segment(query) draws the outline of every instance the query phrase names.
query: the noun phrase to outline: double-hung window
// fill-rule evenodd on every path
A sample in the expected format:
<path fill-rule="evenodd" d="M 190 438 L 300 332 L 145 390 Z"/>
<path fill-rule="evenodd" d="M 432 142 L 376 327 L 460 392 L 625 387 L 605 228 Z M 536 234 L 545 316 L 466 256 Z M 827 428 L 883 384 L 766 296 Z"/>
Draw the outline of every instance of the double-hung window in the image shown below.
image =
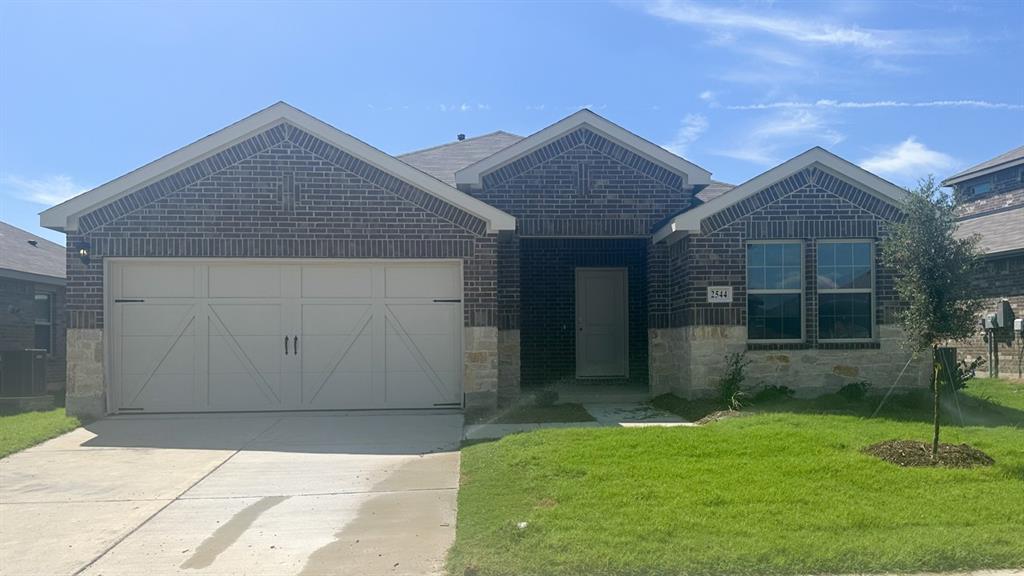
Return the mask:
<path fill-rule="evenodd" d="M 873 338 L 873 290 L 874 286 L 873 265 L 873 242 L 869 240 L 835 241 L 819 241 L 817 248 L 818 327 L 818 340 L 865 340 Z"/>
<path fill-rule="evenodd" d="M 54 294 L 46 292 L 36 292 L 34 299 L 34 348 L 40 350 L 45 350 L 52 353 L 53 347 L 53 323 L 54 315 L 53 306 Z"/>
<path fill-rule="evenodd" d="M 803 340 L 803 244 L 799 241 L 768 241 L 747 243 L 747 315 L 748 341 L 799 342 Z"/>

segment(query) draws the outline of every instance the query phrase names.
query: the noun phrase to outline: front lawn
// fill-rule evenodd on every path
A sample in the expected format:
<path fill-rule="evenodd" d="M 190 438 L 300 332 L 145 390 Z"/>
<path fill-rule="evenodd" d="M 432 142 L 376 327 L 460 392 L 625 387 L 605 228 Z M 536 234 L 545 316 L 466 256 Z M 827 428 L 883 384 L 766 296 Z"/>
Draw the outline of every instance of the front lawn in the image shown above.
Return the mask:
<path fill-rule="evenodd" d="M 66 416 L 64 408 L 57 408 L 48 411 L 28 412 L 10 415 L 0 415 L 0 458 L 29 447 L 74 429 L 80 425 L 78 418 Z"/>
<path fill-rule="evenodd" d="M 988 378 L 978 378 L 969 381 L 965 393 L 976 398 L 988 401 L 1012 409 L 1024 411 L 1024 380 L 1015 380 Z"/>
<path fill-rule="evenodd" d="M 943 442 L 972 444 L 995 458 L 995 466 L 975 469 L 900 468 L 861 453 L 862 447 L 891 438 L 930 439 L 928 422 L 841 415 L 772 413 L 727 420 L 699 428 L 623 428 L 541 430 L 463 449 L 456 541 L 447 564 L 451 575 L 688 574 L 789 574 L 959 570 L 1024 566 L 1024 430 L 1013 426 L 945 427 Z"/>

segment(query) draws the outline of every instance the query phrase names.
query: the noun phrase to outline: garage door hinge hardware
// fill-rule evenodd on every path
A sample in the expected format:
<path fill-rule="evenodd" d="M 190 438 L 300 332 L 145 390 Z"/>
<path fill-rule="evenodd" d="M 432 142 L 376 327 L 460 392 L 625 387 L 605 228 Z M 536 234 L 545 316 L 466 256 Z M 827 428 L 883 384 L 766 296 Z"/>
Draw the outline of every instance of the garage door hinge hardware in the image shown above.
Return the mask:
<path fill-rule="evenodd" d="M 146 301 L 143 299 L 115 299 L 114 302 L 117 303 L 141 303 Z"/>
<path fill-rule="evenodd" d="M 434 299 L 433 302 L 438 303 L 460 303 L 463 301 L 460 299 Z"/>

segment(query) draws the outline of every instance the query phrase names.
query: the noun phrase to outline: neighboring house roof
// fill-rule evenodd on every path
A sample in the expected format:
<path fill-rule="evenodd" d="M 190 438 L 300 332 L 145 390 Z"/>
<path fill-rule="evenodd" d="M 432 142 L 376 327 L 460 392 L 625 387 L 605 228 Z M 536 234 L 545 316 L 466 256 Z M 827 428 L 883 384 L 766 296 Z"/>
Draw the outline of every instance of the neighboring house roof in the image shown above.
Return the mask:
<path fill-rule="evenodd" d="M 989 255 L 1024 250 L 1024 205 L 1012 209 L 983 215 L 959 221 L 956 236 L 961 239 L 977 234 L 981 236 L 980 247 L 983 252 Z"/>
<path fill-rule="evenodd" d="M 945 179 L 942 183 L 943 186 L 951 186 L 970 179 L 975 178 L 1017 165 L 1024 164 L 1024 146 L 1021 146 L 978 164 Z"/>
<path fill-rule="evenodd" d="M 735 185 L 713 180 L 711 180 L 711 183 L 695 195 L 702 202 L 706 203 L 722 195 L 735 188 Z"/>
<path fill-rule="evenodd" d="M 283 102 L 279 102 L 267 108 L 123 176 L 44 211 L 40 216 L 41 224 L 48 228 L 63 231 L 77 231 L 78 217 L 129 194 L 237 143 L 285 122 L 305 131 L 373 166 L 486 221 L 490 230 L 515 230 L 515 218 L 504 212 L 454 188 L 450 185 L 325 123 L 306 113 Z"/>
<path fill-rule="evenodd" d="M 587 127 L 660 166 L 682 177 L 687 184 L 694 186 L 703 186 L 710 183 L 710 172 L 617 125 L 587 109 L 583 109 L 491 155 L 457 171 L 455 175 L 455 180 L 457 184 L 480 188 L 483 177 L 509 163 L 529 154 L 535 150 L 560 138 L 583 126 Z"/>
<path fill-rule="evenodd" d="M 47 283 L 64 284 L 66 271 L 66 256 L 65 247 L 0 221 L 0 276 Z"/>
<path fill-rule="evenodd" d="M 902 203 L 907 193 L 905 189 L 899 187 L 820 147 L 815 147 L 696 207 L 673 218 L 654 233 L 653 241 L 658 242 L 668 239 L 674 239 L 686 234 L 700 231 L 702 221 L 706 218 L 720 212 L 778 182 L 812 166 L 818 166 L 839 178 L 857 186 L 893 204 Z"/>
<path fill-rule="evenodd" d="M 459 170 L 490 156 L 520 141 L 524 137 L 502 131 L 497 131 L 488 134 L 411 152 L 397 156 L 401 160 L 424 172 L 455 187 L 455 173 Z"/>

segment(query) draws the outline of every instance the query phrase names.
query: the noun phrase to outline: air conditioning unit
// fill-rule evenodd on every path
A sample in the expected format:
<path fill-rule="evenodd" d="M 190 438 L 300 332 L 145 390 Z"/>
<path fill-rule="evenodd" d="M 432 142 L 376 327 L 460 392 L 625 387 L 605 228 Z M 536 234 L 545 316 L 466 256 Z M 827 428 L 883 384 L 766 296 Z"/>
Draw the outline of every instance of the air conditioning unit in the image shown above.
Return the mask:
<path fill-rule="evenodd" d="M 21 350 L 17 351 L 0 351 L 0 397 L 17 397 L 38 396 L 46 394 L 46 352 L 35 350 Z"/>

